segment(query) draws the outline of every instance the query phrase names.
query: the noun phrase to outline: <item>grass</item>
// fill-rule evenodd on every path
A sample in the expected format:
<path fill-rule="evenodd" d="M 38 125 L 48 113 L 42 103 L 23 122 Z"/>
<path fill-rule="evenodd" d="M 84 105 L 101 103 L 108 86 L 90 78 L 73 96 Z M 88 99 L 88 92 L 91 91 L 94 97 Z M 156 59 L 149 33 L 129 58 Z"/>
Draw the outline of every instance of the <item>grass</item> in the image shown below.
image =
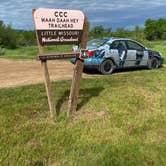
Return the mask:
<path fill-rule="evenodd" d="M 98 166 L 105 166 L 109 165 L 118 166 L 131 166 L 135 165 L 142 166 L 164 166 L 166 162 L 166 108 L 166 68 L 161 68 L 157 70 L 145 70 L 121 73 L 117 75 L 103 76 L 99 78 L 89 79 L 83 79 L 81 83 L 81 88 L 78 106 L 79 109 L 77 113 L 69 119 L 66 118 L 67 103 L 71 81 L 67 81 L 55 82 L 52 84 L 54 93 L 54 99 L 57 111 L 60 112 L 55 123 L 48 121 L 49 114 L 46 94 L 45 89 L 43 84 L 5 89 L 0 89 L 0 165 L 4 166 L 9 165 L 38 165 L 42 166 L 46 165 L 89 166 L 93 165 Z"/>
<path fill-rule="evenodd" d="M 152 49 L 156 51 L 159 51 L 164 57 L 166 59 L 166 42 L 162 42 L 158 41 L 160 42 L 155 42 L 153 43 L 152 41 Z M 166 60 L 165 62 L 166 65 Z"/>
<path fill-rule="evenodd" d="M 2 56 L 2 57 L 14 59 L 36 59 L 36 55 L 40 52 L 39 51 L 37 46 L 31 46 L 29 47 L 21 47 L 13 50 L 9 49 L 6 49 L 5 54 L 5 56 Z M 45 52 L 48 53 L 52 53 L 67 52 L 71 52 L 72 48 L 72 46 L 64 45 L 62 46 L 49 46 L 45 47 Z"/>

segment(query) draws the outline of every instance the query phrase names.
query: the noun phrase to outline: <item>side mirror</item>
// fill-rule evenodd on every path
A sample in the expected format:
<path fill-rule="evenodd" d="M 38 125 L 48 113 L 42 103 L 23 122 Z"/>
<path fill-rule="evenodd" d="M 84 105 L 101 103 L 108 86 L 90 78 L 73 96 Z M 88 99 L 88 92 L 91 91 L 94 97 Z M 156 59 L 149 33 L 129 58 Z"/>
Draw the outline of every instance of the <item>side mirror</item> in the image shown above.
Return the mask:
<path fill-rule="evenodd" d="M 83 60 L 87 58 L 88 58 L 88 50 L 84 49 L 82 49 L 80 50 L 80 54 L 79 58 Z"/>

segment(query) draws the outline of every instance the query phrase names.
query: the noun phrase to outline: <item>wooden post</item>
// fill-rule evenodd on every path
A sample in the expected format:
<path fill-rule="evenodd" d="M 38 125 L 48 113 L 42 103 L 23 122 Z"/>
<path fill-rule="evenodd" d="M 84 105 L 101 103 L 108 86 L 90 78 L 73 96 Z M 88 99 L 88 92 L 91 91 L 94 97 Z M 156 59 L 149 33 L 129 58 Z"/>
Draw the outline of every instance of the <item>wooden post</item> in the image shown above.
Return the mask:
<path fill-rule="evenodd" d="M 50 112 L 50 117 L 53 121 L 55 114 L 56 110 L 55 109 L 55 105 L 53 101 L 53 97 L 52 93 L 51 86 L 50 78 L 47 65 L 47 61 L 45 60 L 43 61 L 41 61 L 41 65 L 43 70 L 44 75 L 44 79 L 46 91 L 48 99 L 48 101 Z M 39 39 L 36 31 L 37 42 L 39 50 L 39 54 L 44 55 L 44 46 L 41 46 L 39 42 Z M 32 10 L 33 16 L 34 18 L 34 15 L 35 9 Z M 36 27 L 35 28 L 36 30 Z"/>
<path fill-rule="evenodd" d="M 55 109 L 55 105 L 53 100 L 53 96 L 51 88 L 50 76 L 49 75 L 47 64 L 47 60 L 43 60 L 42 62 L 41 60 L 41 64 L 43 71 L 44 75 L 44 79 L 46 91 L 48 99 L 48 101 L 50 112 L 50 117 L 53 121 L 54 119 L 56 110 Z M 42 55 L 44 55 L 44 47 L 39 44 L 39 43 L 38 41 L 39 53 Z"/>
<path fill-rule="evenodd" d="M 83 62 L 84 64 L 83 60 L 79 59 L 76 62 L 75 66 L 74 67 L 74 71 L 71 87 L 69 99 L 68 108 L 67 116 L 69 116 L 71 112 L 75 112 L 77 108 L 77 103 L 79 94 L 80 86 L 80 81 L 82 76 L 83 68 Z M 84 26 L 83 31 L 83 35 L 82 40 L 80 44 L 80 49 L 86 49 L 86 46 L 88 38 L 89 27 L 89 23 L 87 19 L 85 18 Z"/>
<path fill-rule="evenodd" d="M 57 57 L 69 57 L 69 55 L 50 55 L 50 57 L 47 56 L 49 55 L 44 54 L 44 45 L 69 44 L 74 44 L 79 43 L 80 45 L 80 49 L 86 49 L 86 45 L 88 37 L 89 25 L 89 23 L 82 11 L 72 11 L 60 9 L 36 9 L 38 10 L 33 10 L 33 14 L 35 25 L 36 33 L 39 49 L 39 55 L 38 59 L 40 59 L 44 74 L 45 84 L 47 94 L 48 98 L 48 102 L 50 110 L 51 118 L 54 118 L 55 110 L 55 105 L 54 105 L 49 74 L 47 66 L 47 60 L 50 60 L 57 59 Z M 73 81 L 72 81 L 69 104 L 68 114 L 68 116 L 71 111 L 76 111 L 77 105 L 78 96 L 80 87 L 80 80 L 82 75 L 83 67 L 83 60 L 79 59 L 78 59 L 74 68 Z M 49 27 L 48 23 L 42 21 L 42 15 L 45 15 L 46 17 L 55 19 L 55 11 L 60 13 L 63 12 L 69 15 L 63 16 L 66 17 L 71 18 L 71 21 L 73 18 L 79 20 L 76 22 L 71 22 L 74 26 L 70 28 L 63 28 Z M 70 30 L 68 31 L 74 30 L 75 34 L 74 33 L 70 35 L 70 34 L 66 36 L 64 32 L 67 31 Z M 45 30 L 46 31 L 50 32 L 50 34 L 45 34 Z M 71 35 L 71 40 L 68 39 Z M 81 39 L 81 43 L 80 44 L 80 39 Z M 74 56 L 72 55 L 70 54 L 70 56 Z M 82 55 L 82 53 L 79 54 Z M 60 39 L 62 38 L 63 40 Z"/>
<path fill-rule="evenodd" d="M 48 99 L 48 101 L 50 112 L 50 118 L 53 119 L 54 119 L 55 115 L 55 105 L 53 100 L 53 96 L 51 88 L 51 84 L 49 74 L 47 65 L 47 61 L 41 61 L 41 65 L 43 69 L 44 77 L 46 91 Z"/>

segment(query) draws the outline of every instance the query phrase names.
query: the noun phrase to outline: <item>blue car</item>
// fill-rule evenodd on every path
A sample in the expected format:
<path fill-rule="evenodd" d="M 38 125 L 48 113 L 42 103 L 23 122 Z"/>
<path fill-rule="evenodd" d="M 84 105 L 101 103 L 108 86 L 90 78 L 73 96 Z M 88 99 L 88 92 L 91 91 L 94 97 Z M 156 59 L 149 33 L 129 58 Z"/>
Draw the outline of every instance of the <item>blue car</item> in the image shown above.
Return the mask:
<path fill-rule="evenodd" d="M 160 67 L 163 63 L 164 59 L 162 55 L 158 52 L 149 49 L 145 47 L 141 44 L 133 40 L 125 38 L 110 38 L 105 44 L 99 47 L 95 50 L 93 50 L 94 52 L 93 56 L 89 56 L 88 58 L 84 60 L 84 69 L 96 69 L 103 74 L 110 74 L 116 69 L 130 68 L 137 67 L 146 67 L 150 69 L 155 69 Z M 72 58 L 71 61 L 74 65 L 76 61 L 76 58 Z"/>

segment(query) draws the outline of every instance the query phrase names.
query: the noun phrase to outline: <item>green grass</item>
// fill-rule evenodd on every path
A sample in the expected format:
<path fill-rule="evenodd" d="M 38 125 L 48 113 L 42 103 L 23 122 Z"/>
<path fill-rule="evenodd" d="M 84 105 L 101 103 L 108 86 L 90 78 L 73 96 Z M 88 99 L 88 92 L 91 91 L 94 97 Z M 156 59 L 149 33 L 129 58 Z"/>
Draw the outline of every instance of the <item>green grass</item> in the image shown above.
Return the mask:
<path fill-rule="evenodd" d="M 6 49 L 4 57 L 3 55 L 2 57 L 14 59 L 36 59 L 36 55 L 40 52 L 39 51 L 37 46 L 32 46 L 28 47 L 21 47 L 16 49 L 10 50 L 12 49 Z M 67 52 L 71 52 L 72 48 L 72 46 L 65 45 L 63 46 L 49 46 L 45 47 L 45 53 L 52 53 Z"/>
<path fill-rule="evenodd" d="M 151 47 L 153 50 L 158 51 L 163 55 L 166 60 L 166 43 L 166 42 L 162 42 L 158 41 L 160 42 L 152 42 Z M 164 62 L 166 65 L 166 61 Z"/>
<path fill-rule="evenodd" d="M 145 70 L 130 72 L 126 72 L 122 74 L 106 76 L 100 78 L 88 79 L 83 79 L 81 83 L 81 88 L 77 114 L 69 119 L 66 118 L 67 103 L 71 81 L 67 81 L 55 82 L 52 84 L 54 93 L 54 99 L 57 111 L 60 112 L 55 123 L 49 121 L 49 114 L 46 94 L 45 89 L 43 84 L 5 89 L 0 89 L 0 165 L 4 166 L 9 165 L 41 165 L 57 165 L 72 166 L 76 165 L 83 166 L 111 166 L 127 166 L 131 165 L 146 166 L 165 166 L 166 160 L 166 93 L 166 68 L 161 68 L 157 70 Z"/>

